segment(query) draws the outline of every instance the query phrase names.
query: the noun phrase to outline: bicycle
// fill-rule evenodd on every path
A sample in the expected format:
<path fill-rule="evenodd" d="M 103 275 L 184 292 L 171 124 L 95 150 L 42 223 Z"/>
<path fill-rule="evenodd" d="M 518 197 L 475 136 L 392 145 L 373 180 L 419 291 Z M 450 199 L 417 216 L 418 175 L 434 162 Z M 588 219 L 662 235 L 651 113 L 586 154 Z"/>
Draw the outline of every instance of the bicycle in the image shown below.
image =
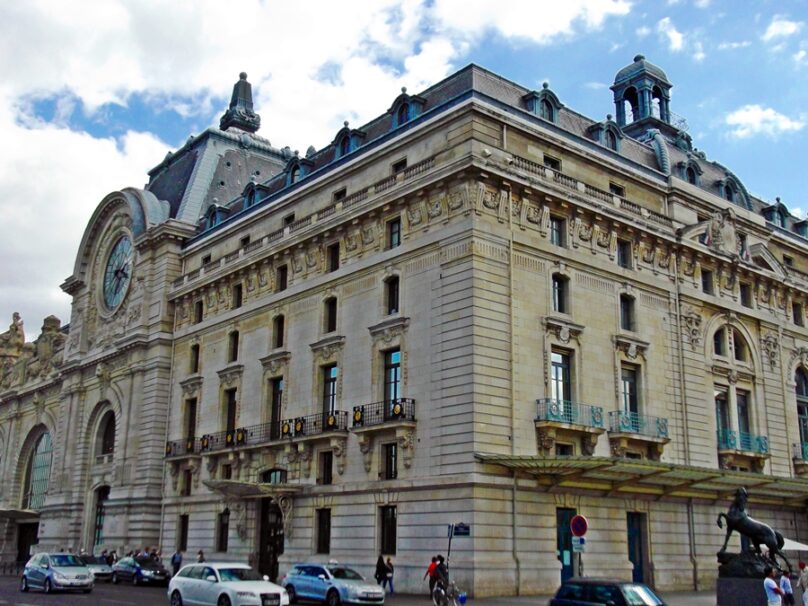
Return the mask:
<path fill-rule="evenodd" d="M 440 580 L 433 591 L 432 600 L 434 606 L 462 606 L 466 604 L 467 599 L 467 595 L 458 588 L 454 581 L 449 581 L 448 587 L 444 587 Z"/>

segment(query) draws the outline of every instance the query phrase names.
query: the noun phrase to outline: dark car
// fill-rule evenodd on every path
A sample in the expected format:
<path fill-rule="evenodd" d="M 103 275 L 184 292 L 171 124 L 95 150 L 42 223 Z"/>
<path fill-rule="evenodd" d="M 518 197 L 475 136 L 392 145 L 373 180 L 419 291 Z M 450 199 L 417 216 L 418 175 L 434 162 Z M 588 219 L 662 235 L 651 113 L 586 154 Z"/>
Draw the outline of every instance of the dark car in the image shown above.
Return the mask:
<path fill-rule="evenodd" d="M 563 583 L 555 597 L 549 601 L 548 606 L 666 606 L 664 602 L 650 589 L 643 584 L 611 580 L 587 578 L 572 578 Z"/>
<path fill-rule="evenodd" d="M 112 583 L 116 584 L 120 582 L 131 581 L 134 585 L 143 584 L 154 584 L 167 586 L 170 576 L 166 568 L 159 561 L 147 556 L 141 557 L 125 557 L 112 566 Z"/>

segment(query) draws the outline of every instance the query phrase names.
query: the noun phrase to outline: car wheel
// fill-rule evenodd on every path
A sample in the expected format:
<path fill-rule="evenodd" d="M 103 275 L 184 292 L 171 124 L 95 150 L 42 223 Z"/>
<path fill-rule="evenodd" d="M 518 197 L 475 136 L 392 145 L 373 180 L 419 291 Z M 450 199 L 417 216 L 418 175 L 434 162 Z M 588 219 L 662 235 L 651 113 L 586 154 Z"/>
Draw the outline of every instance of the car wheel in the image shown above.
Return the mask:
<path fill-rule="evenodd" d="M 44 582 L 44 586 L 43 587 L 44 593 L 51 593 L 52 591 L 52 587 L 50 579 L 46 579 Z"/>
<path fill-rule="evenodd" d="M 21 580 L 20 587 L 20 591 L 23 592 L 28 592 L 29 590 L 28 582 L 26 577 L 24 576 L 23 575 Z"/>
<path fill-rule="evenodd" d="M 340 606 L 341 602 L 339 594 L 336 590 L 330 590 L 326 597 L 326 602 L 328 606 Z"/>
<path fill-rule="evenodd" d="M 171 596 L 170 605 L 173 606 L 183 606 L 183 603 L 181 595 L 179 591 L 175 590 L 172 594 Z"/>
<path fill-rule="evenodd" d="M 286 587 L 286 589 L 289 597 L 289 601 L 291 605 L 297 603 L 297 598 L 294 586 L 290 585 Z"/>
<path fill-rule="evenodd" d="M 223 594 L 219 598 L 217 602 L 217 606 L 231 606 L 231 602 L 229 597 L 228 596 Z"/>
<path fill-rule="evenodd" d="M 117 574 L 118 573 L 113 572 L 112 574 L 111 581 L 114 584 L 118 584 L 119 580 Z"/>

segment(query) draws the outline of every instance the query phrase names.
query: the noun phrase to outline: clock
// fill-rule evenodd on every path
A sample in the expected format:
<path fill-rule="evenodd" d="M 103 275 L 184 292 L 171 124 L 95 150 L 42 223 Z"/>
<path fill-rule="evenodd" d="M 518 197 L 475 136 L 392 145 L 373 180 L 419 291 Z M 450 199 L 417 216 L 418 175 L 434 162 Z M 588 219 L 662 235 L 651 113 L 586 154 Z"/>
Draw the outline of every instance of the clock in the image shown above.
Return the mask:
<path fill-rule="evenodd" d="M 132 241 L 127 235 L 123 235 L 116 241 L 109 254 L 106 265 L 103 284 L 103 294 L 104 302 L 109 309 L 114 309 L 121 303 L 127 291 L 131 279 L 132 269 Z"/>

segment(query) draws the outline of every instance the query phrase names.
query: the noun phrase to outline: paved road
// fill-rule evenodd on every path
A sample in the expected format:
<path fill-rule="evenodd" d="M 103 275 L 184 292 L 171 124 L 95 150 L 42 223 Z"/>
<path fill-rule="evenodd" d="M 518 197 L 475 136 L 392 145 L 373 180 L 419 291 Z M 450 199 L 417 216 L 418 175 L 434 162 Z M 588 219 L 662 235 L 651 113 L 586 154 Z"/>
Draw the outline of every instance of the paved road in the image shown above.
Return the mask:
<path fill-rule="evenodd" d="M 19 588 L 18 577 L 0 576 L 0 606 L 37 606 L 41 605 L 64 606 L 167 606 L 168 602 L 164 587 L 149 587 L 125 585 L 97 584 L 92 594 L 55 594 L 47 595 L 37 592 L 20 593 Z M 549 597 L 532 596 L 530 597 L 500 597 L 469 600 L 471 606 L 546 606 Z M 664 597 L 670 606 L 716 606 L 713 592 L 703 592 L 698 594 L 688 593 L 666 594 Z M 424 606 L 430 603 L 426 596 L 402 595 L 387 596 L 386 604 L 390 606 Z"/>

